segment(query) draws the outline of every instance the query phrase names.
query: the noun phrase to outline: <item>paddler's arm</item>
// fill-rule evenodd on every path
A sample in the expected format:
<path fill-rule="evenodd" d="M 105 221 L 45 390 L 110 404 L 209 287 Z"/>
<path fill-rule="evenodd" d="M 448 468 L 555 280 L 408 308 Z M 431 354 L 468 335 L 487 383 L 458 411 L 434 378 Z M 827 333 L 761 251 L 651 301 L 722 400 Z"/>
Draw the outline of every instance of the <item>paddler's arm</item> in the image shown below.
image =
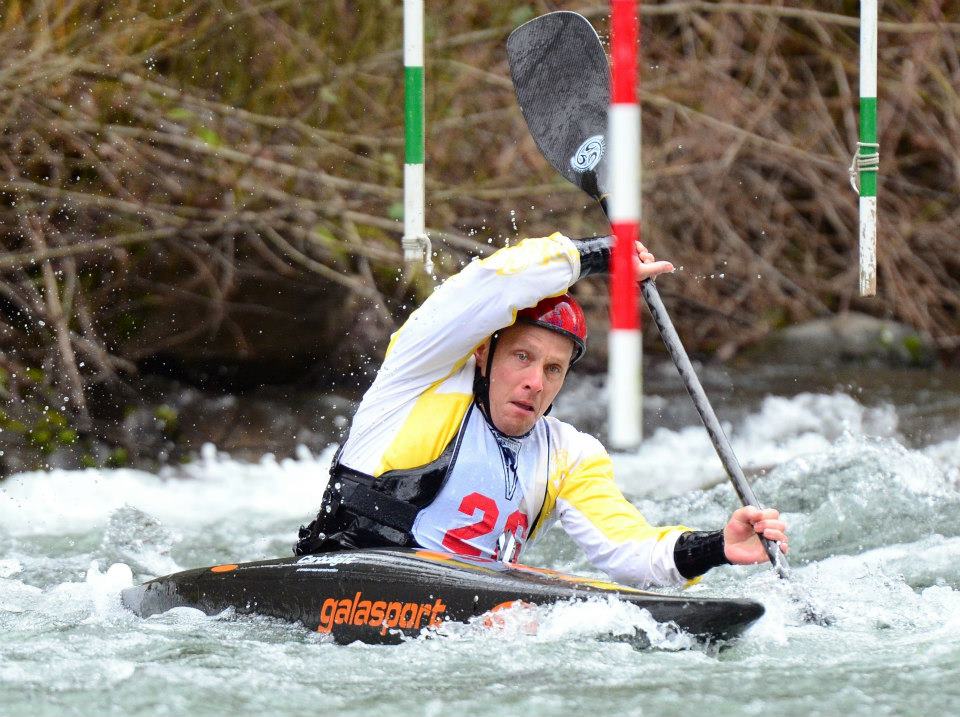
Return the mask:
<path fill-rule="evenodd" d="M 730 564 L 744 565 L 765 562 L 768 558 L 757 536 L 761 535 L 779 543 L 784 554 L 788 552 L 787 526 L 775 508 L 761 509 L 750 506 L 737 508 L 722 531 L 693 531 L 683 526 L 652 527 L 616 486 L 610 458 L 599 441 L 575 431 L 573 436 L 560 436 L 569 446 L 573 437 L 580 451 L 567 449 L 566 455 L 579 454 L 569 466 L 560 466 L 548 485 L 544 516 L 554 510 L 564 529 L 582 548 L 592 564 L 618 582 L 643 586 L 680 586 L 699 577 L 715 566 Z M 534 531 L 535 537 L 542 533 L 544 525 L 536 525 Z"/>
<path fill-rule="evenodd" d="M 543 298 L 562 294 L 581 277 L 606 270 L 609 261 L 610 237 L 572 240 L 558 233 L 543 238 L 528 238 L 514 246 L 501 249 L 483 260 L 473 261 L 435 290 L 392 337 L 385 360 L 378 376 L 378 384 L 400 380 L 426 387 L 447 376 L 467 359 L 478 345 L 496 331 L 512 324 L 518 311 L 535 305 Z"/>
<path fill-rule="evenodd" d="M 601 444 L 595 439 L 564 424 L 558 424 L 556 437 L 562 448 L 550 479 L 543 511 L 544 520 L 535 525 L 532 538 L 541 534 L 552 516 L 559 518 L 563 528 L 581 547 L 592 564 L 618 582 L 643 586 L 681 586 L 719 565 L 763 562 L 765 554 L 756 536 L 760 534 L 781 542 L 786 553 L 786 526 L 775 509 L 740 508 L 736 510 L 724 530 L 708 532 L 691 530 L 683 526 L 651 526 L 640 513 L 623 495 L 615 484 L 612 462 Z"/>
<path fill-rule="evenodd" d="M 674 555 L 677 542 L 689 529 L 683 526 L 651 526 L 640 513 L 622 494 L 614 482 L 613 466 L 607 453 L 598 441 L 567 426 L 560 426 L 558 461 L 548 486 L 547 499 L 543 512 L 546 517 L 553 511 L 564 529 L 584 551 L 589 561 L 617 582 L 640 586 L 681 586 L 690 579 L 678 571 Z M 536 525 L 534 535 L 540 534 L 544 526 Z"/>

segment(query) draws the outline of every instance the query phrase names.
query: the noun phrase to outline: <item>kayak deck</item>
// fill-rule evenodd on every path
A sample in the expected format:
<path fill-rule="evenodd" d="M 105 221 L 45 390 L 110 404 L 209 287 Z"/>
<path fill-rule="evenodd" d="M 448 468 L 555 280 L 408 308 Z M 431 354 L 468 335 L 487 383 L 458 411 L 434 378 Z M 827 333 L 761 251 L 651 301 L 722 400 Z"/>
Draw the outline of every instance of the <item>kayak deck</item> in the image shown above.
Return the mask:
<path fill-rule="evenodd" d="M 656 622 L 671 622 L 690 635 L 709 640 L 726 640 L 737 636 L 764 613 L 762 605 L 751 600 L 665 595 L 539 568 L 414 549 L 377 549 L 348 551 L 239 564 L 227 564 L 175 573 L 122 591 L 122 603 L 142 618 L 185 605 L 212 615 L 232 607 L 240 614 L 256 613 L 304 624 L 308 629 L 332 635 L 337 642 L 395 643 L 447 621 L 462 622 L 517 601 L 539 605 L 565 600 L 612 596 L 648 610 Z"/>

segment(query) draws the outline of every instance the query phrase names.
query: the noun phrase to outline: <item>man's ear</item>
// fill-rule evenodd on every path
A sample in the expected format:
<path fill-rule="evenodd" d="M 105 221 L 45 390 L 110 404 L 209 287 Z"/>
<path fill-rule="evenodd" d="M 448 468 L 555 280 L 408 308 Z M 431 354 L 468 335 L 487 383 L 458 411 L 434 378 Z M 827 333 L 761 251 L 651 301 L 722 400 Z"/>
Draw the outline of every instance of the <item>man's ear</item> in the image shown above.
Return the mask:
<path fill-rule="evenodd" d="M 474 355 L 477 365 L 480 369 L 481 375 L 485 376 L 486 372 L 487 357 L 491 340 L 488 338 L 474 350 Z"/>

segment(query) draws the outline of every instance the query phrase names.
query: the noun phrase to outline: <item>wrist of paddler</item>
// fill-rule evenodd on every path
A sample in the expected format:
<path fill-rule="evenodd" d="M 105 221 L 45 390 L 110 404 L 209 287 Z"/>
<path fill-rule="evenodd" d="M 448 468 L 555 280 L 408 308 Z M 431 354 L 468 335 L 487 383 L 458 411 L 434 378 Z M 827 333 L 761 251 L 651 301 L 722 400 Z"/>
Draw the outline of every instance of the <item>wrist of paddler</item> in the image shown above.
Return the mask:
<path fill-rule="evenodd" d="M 571 240 L 580 255 L 580 270 L 579 279 L 598 274 L 608 273 L 609 269 L 611 253 L 614 241 L 614 236 L 600 236 L 581 239 Z"/>
<path fill-rule="evenodd" d="M 731 564 L 725 554 L 723 530 L 715 531 L 692 531 L 684 532 L 678 539 L 674 548 L 674 561 L 679 574 L 689 580 L 702 575 L 712 568 L 720 565 Z"/>
<path fill-rule="evenodd" d="M 610 268 L 611 253 L 615 240 L 614 236 L 600 236 L 581 239 L 571 240 L 580 255 L 580 273 L 578 279 L 598 274 L 608 273 Z M 637 279 L 641 281 L 647 278 L 652 278 L 662 273 L 675 271 L 671 262 L 657 260 L 640 242 L 636 242 L 635 265 L 634 269 Z"/>

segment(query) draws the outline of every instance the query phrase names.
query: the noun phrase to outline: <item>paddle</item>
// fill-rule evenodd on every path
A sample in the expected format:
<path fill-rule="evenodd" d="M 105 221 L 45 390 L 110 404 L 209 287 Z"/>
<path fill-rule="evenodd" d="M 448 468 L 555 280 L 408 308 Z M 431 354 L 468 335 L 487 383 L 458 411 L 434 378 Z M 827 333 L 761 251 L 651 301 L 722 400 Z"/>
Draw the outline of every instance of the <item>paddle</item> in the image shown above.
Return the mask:
<path fill-rule="evenodd" d="M 543 155 L 564 177 L 600 203 L 605 212 L 608 184 L 604 137 L 607 132 L 607 115 L 610 98 L 609 65 L 599 38 L 589 21 L 575 12 L 560 11 L 540 16 L 514 29 L 507 41 L 509 66 L 520 107 L 532 136 Z M 676 332 L 652 279 L 641 282 L 641 291 L 653 318 L 738 496 L 744 505 L 761 506 L 747 480 Z M 789 567 L 777 544 L 760 537 L 773 567 L 782 579 L 788 576 Z"/>

